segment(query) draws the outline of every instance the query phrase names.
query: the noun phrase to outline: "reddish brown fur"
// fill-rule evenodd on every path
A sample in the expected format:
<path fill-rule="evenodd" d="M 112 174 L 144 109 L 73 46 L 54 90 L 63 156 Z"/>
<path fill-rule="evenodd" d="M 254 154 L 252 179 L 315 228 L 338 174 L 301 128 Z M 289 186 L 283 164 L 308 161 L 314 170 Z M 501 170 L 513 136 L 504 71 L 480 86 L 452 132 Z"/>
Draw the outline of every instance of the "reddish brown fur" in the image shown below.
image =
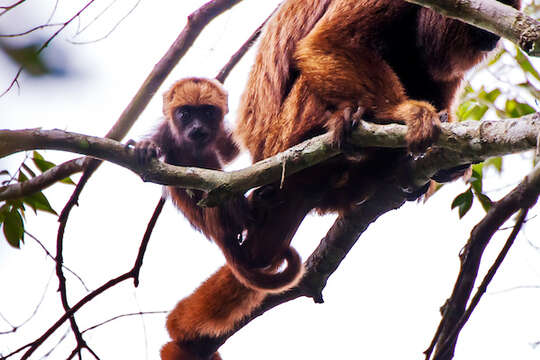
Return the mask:
<path fill-rule="evenodd" d="M 201 231 L 221 248 L 229 264 L 221 269 L 189 297 L 181 301 L 169 315 L 167 327 L 173 340 L 163 348 L 162 355 L 163 360 L 182 359 L 205 359 L 212 354 L 195 354 L 181 344 L 200 335 L 217 336 L 223 333 L 260 302 L 265 293 L 254 289 L 262 288 L 268 291 L 280 291 L 282 284 L 292 284 L 301 276 L 301 261 L 297 253 L 291 249 L 282 255 L 288 265 L 285 272 L 275 272 L 276 267 L 265 269 L 256 269 L 242 252 L 238 238 L 249 220 L 249 209 L 244 196 L 237 196 L 216 208 L 202 208 L 196 204 L 203 197 L 203 192 L 168 186 L 174 204 L 179 208 L 194 228 Z M 198 78 L 188 78 L 176 82 L 164 96 L 163 110 L 165 120 L 150 139 L 139 142 L 136 148 L 143 162 L 162 152 L 165 162 L 176 165 L 221 169 L 224 163 L 234 158 L 238 154 L 238 149 L 231 136 L 223 127 L 223 118 L 227 111 L 227 94 L 217 81 Z M 211 297 L 211 293 L 222 284 L 219 297 Z M 198 132 L 207 134 L 202 139 L 192 134 L 196 126 Z M 208 104 L 216 108 L 220 112 L 206 112 Z M 235 310 L 236 303 L 241 305 L 241 310 Z M 186 114 L 179 114 L 183 108 Z"/>
<path fill-rule="evenodd" d="M 398 0 L 288 0 L 268 24 L 240 106 L 236 135 L 256 161 L 276 154 L 305 139 L 329 130 L 337 130 L 336 142 L 341 144 L 357 107 L 361 107 L 365 118 L 380 122 L 395 122 L 408 124 L 407 141 L 412 152 L 423 152 L 439 135 L 439 111 L 449 111 L 465 72 L 485 57 L 485 50 L 492 49 L 497 40 L 495 36 L 457 21 L 448 19 L 430 10 Z M 345 210 L 368 197 L 378 181 L 396 176 L 390 170 L 403 159 L 405 151 L 366 149 L 362 161 L 348 161 L 345 155 L 287 178 L 283 187 L 267 187 L 255 192 L 250 198 L 256 220 L 249 230 L 243 245 L 253 264 L 275 268 L 290 250 L 290 241 L 304 217 L 312 208 L 320 212 Z M 190 309 L 196 309 L 210 299 L 220 298 L 233 318 L 224 323 L 215 324 L 216 319 L 225 318 L 208 311 L 197 310 L 191 323 L 196 332 L 203 334 L 221 333 L 234 326 L 235 321 L 250 313 L 258 298 L 251 298 L 248 307 L 228 292 L 229 287 L 236 289 L 239 284 L 235 276 L 224 277 L 218 273 L 205 284 L 205 290 L 196 290 Z M 203 326 L 194 324 L 203 320 Z"/>
<path fill-rule="evenodd" d="M 365 111 L 365 118 L 380 122 L 395 122 L 408 124 L 407 141 L 412 152 L 423 152 L 440 133 L 438 111 L 450 111 L 453 100 L 466 71 L 483 59 L 487 51 L 495 46 L 497 36 L 457 21 L 446 18 L 429 9 L 402 1 L 388 0 L 302 0 L 285 2 L 268 26 L 264 36 L 241 103 L 236 136 L 251 153 L 255 161 L 274 155 L 305 139 L 335 128 L 339 136 L 352 118 L 350 114 L 359 106 Z M 272 209 L 265 214 L 263 224 L 259 221 L 256 228 L 250 228 L 245 244 L 254 262 L 270 265 L 280 260 L 305 214 L 314 208 L 321 212 L 344 211 L 370 194 L 372 185 L 383 177 L 392 177 L 393 162 L 400 161 L 405 153 L 397 150 L 368 150 L 363 161 L 353 163 L 343 156 L 287 178 L 284 187 L 275 193 L 267 206 Z M 505 1 L 518 7 L 520 1 Z M 325 115 L 329 110 L 333 116 Z"/>
<path fill-rule="evenodd" d="M 438 112 L 446 111 L 451 115 L 451 105 L 466 71 L 483 59 L 486 52 L 495 46 L 496 36 L 457 21 L 448 19 L 428 9 L 397 0 L 287 0 L 268 24 L 240 106 L 236 136 L 250 152 L 255 161 L 274 155 L 305 139 L 329 130 L 335 130 L 336 143 L 343 144 L 357 108 L 364 110 L 364 118 L 379 122 L 395 122 L 408 124 L 407 141 L 412 152 L 423 152 L 437 137 L 440 130 Z M 347 156 L 339 156 L 330 161 L 287 178 L 283 188 L 268 186 L 254 192 L 250 199 L 256 225 L 250 226 L 243 247 L 253 265 L 275 269 L 291 250 L 290 242 L 303 218 L 310 210 L 342 212 L 368 197 L 378 182 L 395 178 L 392 170 L 405 154 L 402 150 L 365 149 L 361 161 L 349 161 Z M 189 298 L 179 304 L 169 326 L 181 338 L 193 338 L 199 335 L 218 335 L 231 329 L 237 321 L 251 312 L 263 298 L 262 292 L 248 289 L 226 268 L 222 268 Z M 509 4 L 519 7 L 519 0 L 504 0 Z M 225 314 L 215 307 L 223 307 Z"/>

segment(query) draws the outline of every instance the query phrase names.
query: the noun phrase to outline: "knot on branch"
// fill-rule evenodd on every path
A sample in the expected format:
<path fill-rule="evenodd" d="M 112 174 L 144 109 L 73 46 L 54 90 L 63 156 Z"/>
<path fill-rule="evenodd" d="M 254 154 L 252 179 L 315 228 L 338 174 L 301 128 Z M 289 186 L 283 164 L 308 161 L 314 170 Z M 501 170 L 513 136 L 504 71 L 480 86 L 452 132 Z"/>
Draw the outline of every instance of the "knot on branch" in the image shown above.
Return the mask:
<path fill-rule="evenodd" d="M 529 17 L 519 13 L 516 18 L 515 26 L 519 29 L 522 29 L 518 42 L 518 45 L 528 53 L 526 54 L 533 55 L 537 54 L 540 50 L 536 43 L 540 35 L 540 28 L 537 22 Z"/>

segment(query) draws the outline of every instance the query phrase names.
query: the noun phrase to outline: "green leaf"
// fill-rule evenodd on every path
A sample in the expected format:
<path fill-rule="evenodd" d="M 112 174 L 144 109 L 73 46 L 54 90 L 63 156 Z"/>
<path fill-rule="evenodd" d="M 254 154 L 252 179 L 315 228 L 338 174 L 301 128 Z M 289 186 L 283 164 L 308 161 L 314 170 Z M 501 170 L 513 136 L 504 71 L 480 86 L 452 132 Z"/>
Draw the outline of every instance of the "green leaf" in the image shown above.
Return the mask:
<path fill-rule="evenodd" d="M 523 116 L 529 114 L 534 113 L 535 111 L 536 110 L 529 105 L 528 104 L 519 102 L 515 100 L 510 99 L 506 101 L 505 107 L 505 111 L 507 115 L 514 118 Z"/>
<path fill-rule="evenodd" d="M 23 240 L 24 234 L 24 224 L 22 218 L 20 214 L 16 209 L 12 209 L 11 211 L 7 213 L 4 219 L 3 226 L 3 231 L 7 241 L 12 246 L 16 248 L 20 248 L 20 244 Z"/>
<path fill-rule="evenodd" d="M 57 165 L 53 163 L 44 159 L 42 155 L 36 151 L 34 151 L 32 160 L 33 160 L 35 165 L 39 168 L 41 172 L 44 172 L 49 169 Z M 68 177 L 58 181 L 65 184 L 73 185 L 76 185 L 73 180 L 69 177 Z"/>
<path fill-rule="evenodd" d="M 487 105 L 479 104 L 474 101 L 469 100 L 464 102 L 458 106 L 456 113 L 458 117 L 459 121 L 470 120 L 474 120 L 478 121 L 484 116 L 488 109 L 489 109 Z"/>
<path fill-rule="evenodd" d="M 70 185 L 76 185 L 73 180 L 69 177 L 67 177 L 59 181 L 62 183 Z"/>
<path fill-rule="evenodd" d="M 28 177 L 21 171 L 19 171 L 18 180 L 18 182 L 23 182 L 28 180 Z"/>
<path fill-rule="evenodd" d="M 540 75 L 529 60 L 527 56 L 517 47 L 516 48 L 516 54 L 515 59 L 523 71 L 530 74 L 538 80 L 540 80 Z"/>
<path fill-rule="evenodd" d="M 479 98 L 490 103 L 494 103 L 494 102 L 501 94 L 502 93 L 500 89 L 496 88 L 490 92 L 485 92 L 482 88 L 482 90 L 478 95 Z"/>
<path fill-rule="evenodd" d="M 482 193 L 483 183 L 482 185 L 483 177 L 483 168 L 484 164 L 482 163 L 478 163 L 480 164 L 474 164 L 472 167 L 472 174 L 469 180 L 468 181 L 472 186 L 475 191 L 479 193 Z"/>
<path fill-rule="evenodd" d="M 503 161 L 502 157 L 493 157 L 484 161 L 484 168 L 493 167 L 498 171 L 496 172 L 500 173 L 502 172 L 502 165 Z"/>
<path fill-rule="evenodd" d="M 9 211 L 10 206 L 6 203 L 0 207 L 0 224 L 2 224 L 5 218 L 5 217 Z"/>
<path fill-rule="evenodd" d="M 492 200 L 486 195 L 482 193 L 475 193 L 476 196 L 480 202 L 484 210 L 487 212 L 489 211 L 493 204 Z"/>
<path fill-rule="evenodd" d="M 458 206 L 458 210 L 459 216 L 461 219 L 470 209 L 472 205 L 473 199 L 473 194 L 471 190 L 471 188 L 470 188 L 465 192 L 463 193 L 458 195 L 453 201 L 451 207 L 453 209 Z"/>
<path fill-rule="evenodd" d="M 49 161 L 35 158 L 32 158 L 33 161 L 36 166 L 42 173 L 51 168 L 55 166 L 55 164 Z"/>
<path fill-rule="evenodd" d="M 52 208 L 48 200 L 44 194 L 40 191 L 29 195 L 22 198 L 23 202 L 27 204 L 36 212 L 39 210 L 51 213 L 55 215 L 58 215 L 56 211 Z"/>

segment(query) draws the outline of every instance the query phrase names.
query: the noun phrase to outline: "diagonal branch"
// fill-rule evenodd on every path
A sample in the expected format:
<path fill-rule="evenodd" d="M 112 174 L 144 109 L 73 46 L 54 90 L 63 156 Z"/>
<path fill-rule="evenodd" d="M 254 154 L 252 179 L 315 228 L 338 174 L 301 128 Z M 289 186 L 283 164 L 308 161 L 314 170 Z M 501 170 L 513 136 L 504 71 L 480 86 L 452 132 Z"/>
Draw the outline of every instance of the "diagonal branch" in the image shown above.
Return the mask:
<path fill-rule="evenodd" d="M 441 360 L 452 359 L 458 335 L 461 328 L 466 320 L 461 320 L 466 312 L 466 306 L 471 295 L 484 250 L 494 234 L 512 215 L 521 209 L 527 209 L 533 206 L 536 202 L 540 193 L 540 165 L 537 165 L 533 170 L 518 186 L 502 199 L 493 205 L 481 222 L 477 224 L 471 232 L 471 235 L 460 256 L 461 268 L 451 296 L 444 306 L 443 317 L 435 338 L 426 353 L 427 360 L 436 347 L 434 359 Z"/>

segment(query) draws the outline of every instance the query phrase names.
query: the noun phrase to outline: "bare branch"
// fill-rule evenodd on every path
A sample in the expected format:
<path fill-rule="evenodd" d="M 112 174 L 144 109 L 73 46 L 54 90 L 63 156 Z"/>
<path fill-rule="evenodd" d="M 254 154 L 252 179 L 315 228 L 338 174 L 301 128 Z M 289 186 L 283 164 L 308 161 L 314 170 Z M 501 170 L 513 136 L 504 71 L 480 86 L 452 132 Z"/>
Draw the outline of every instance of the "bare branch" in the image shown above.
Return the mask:
<path fill-rule="evenodd" d="M 139 278 L 140 270 L 142 266 L 145 252 L 151 236 L 153 230 L 158 218 L 161 213 L 166 200 L 166 196 L 162 196 L 160 199 L 148 224 L 141 243 L 140 249 L 140 253 L 134 266 L 133 270 L 134 276 L 133 275 L 134 282 L 134 286 L 138 288 L 139 282 Z"/>
<path fill-rule="evenodd" d="M 433 358 L 438 360 L 451 359 L 459 330 L 454 330 L 464 315 L 477 275 L 482 256 L 485 249 L 494 233 L 516 212 L 521 209 L 528 209 L 535 204 L 540 193 L 540 165 L 537 165 L 533 171 L 513 190 L 501 200 L 494 204 L 481 222 L 477 224 L 471 232 L 470 238 L 460 256 L 461 268 L 451 296 L 444 306 L 443 317 L 439 326 L 441 330 L 426 353 L 428 360 L 435 345 L 439 344 Z"/>
<path fill-rule="evenodd" d="M 27 231 L 25 230 L 24 232 L 39 245 L 46 254 L 47 256 L 48 257 L 54 261 L 57 261 L 54 257 L 48 250 L 42 242 L 36 237 Z M 83 279 L 76 273 L 65 265 L 63 265 L 64 269 L 66 270 L 74 276 L 79 281 L 86 291 L 90 291 Z"/>
<path fill-rule="evenodd" d="M 540 22 L 513 8 L 500 2 L 493 0 L 406 0 L 406 1 L 431 8 L 445 16 L 457 19 L 491 32 L 512 41 L 524 50 L 530 56 L 540 56 Z"/>
<path fill-rule="evenodd" d="M 281 4 L 278 5 L 272 12 L 244 43 L 230 59 L 224 67 L 223 67 L 215 78 L 217 80 L 222 83 L 224 83 L 230 72 L 252 46 L 260 35 L 265 25 L 277 10 Z"/>
<path fill-rule="evenodd" d="M 20 352 L 28 348 L 28 349 L 21 358 L 21 360 L 28 359 L 37 348 L 46 340 L 67 320 L 74 315 L 77 311 L 96 297 L 109 289 L 130 278 L 135 278 L 138 264 L 142 263 L 141 257 L 144 256 L 144 245 L 142 242 L 140 245 L 138 254 L 135 260 L 133 268 L 121 275 L 108 281 L 98 288 L 85 296 L 68 310 L 48 329 L 37 339 L 23 346 L 4 357 L 1 359 L 6 359 L 11 356 Z"/>
<path fill-rule="evenodd" d="M 165 314 L 169 312 L 167 311 L 149 311 L 145 312 L 140 312 L 128 313 L 115 316 L 108 319 L 92 326 L 82 331 L 82 333 L 87 333 L 85 332 L 90 331 L 107 324 L 116 320 L 122 318 L 140 315 L 142 315 Z"/>
<path fill-rule="evenodd" d="M 87 4 L 74 15 L 69 19 L 65 22 L 62 25 L 55 33 L 48 38 L 36 52 L 36 55 L 40 54 L 50 43 L 59 33 L 63 30 L 76 18 L 92 4 L 96 0 L 90 0 Z M 18 79 L 24 68 L 22 65 L 17 72 L 14 78 L 6 90 L 0 94 L 0 98 L 5 94 L 10 91 L 13 86 L 18 83 Z"/>
<path fill-rule="evenodd" d="M 114 26 L 104 35 L 99 38 L 89 41 L 68 41 L 71 43 L 77 45 L 88 44 L 97 42 L 102 40 L 105 39 L 111 35 L 126 18 L 137 8 L 140 3 L 141 0 L 138 0 L 134 5 L 122 18 L 118 20 Z M 107 9 L 107 7 L 102 13 L 97 16 L 99 16 L 103 14 Z"/>
<path fill-rule="evenodd" d="M 446 354 L 453 354 L 455 345 L 460 332 L 463 327 L 478 304 L 482 296 L 486 291 L 489 284 L 495 275 L 514 242 L 525 221 L 525 218 L 528 212 L 528 209 L 521 209 L 513 229 L 504 246 L 482 281 L 478 288 L 467 309 L 454 327 L 452 331 L 445 340 L 438 348 L 438 352 L 442 358 L 446 357 Z"/>
<path fill-rule="evenodd" d="M 1 9 L 4 11 L 0 12 L 0 16 L 4 15 L 4 14 L 21 4 L 25 2 L 27 0 L 20 0 L 9 6 L 1 6 L 0 9 Z"/>
<path fill-rule="evenodd" d="M 11 34 L 0 34 L 0 38 L 7 38 L 18 37 L 26 35 L 38 30 L 50 27 L 55 27 L 65 25 L 62 23 L 57 23 L 51 24 L 47 23 L 47 24 L 40 25 L 32 28 L 23 32 Z"/>
<path fill-rule="evenodd" d="M 252 188 L 280 180 L 283 171 L 282 166 L 286 163 L 286 173 L 289 175 L 333 157 L 340 152 L 331 146 L 331 134 L 325 134 L 308 140 L 272 157 L 266 159 L 244 169 L 230 172 L 168 165 L 156 159 L 143 167 L 139 164 L 132 149 L 112 140 L 72 133 L 60 130 L 50 130 L 30 129 L 28 130 L 0 130 L 0 157 L 20 151 L 32 149 L 51 149 L 75 152 L 107 160 L 127 168 L 140 175 L 143 180 L 165 185 L 170 185 L 196 189 L 210 192 L 205 205 L 212 206 L 233 193 L 242 193 Z M 443 131 L 436 147 L 422 158 L 412 162 L 413 173 L 418 177 L 417 182 L 425 184 L 427 178 L 442 168 L 447 168 L 474 161 L 480 161 L 492 156 L 498 156 L 536 148 L 536 136 L 540 131 L 540 114 L 533 114 L 517 119 L 511 119 L 498 121 L 470 122 L 443 124 Z M 406 126 L 397 124 L 381 125 L 366 122 L 362 122 L 353 135 L 352 142 L 365 147 L 405 147 Z"/>

